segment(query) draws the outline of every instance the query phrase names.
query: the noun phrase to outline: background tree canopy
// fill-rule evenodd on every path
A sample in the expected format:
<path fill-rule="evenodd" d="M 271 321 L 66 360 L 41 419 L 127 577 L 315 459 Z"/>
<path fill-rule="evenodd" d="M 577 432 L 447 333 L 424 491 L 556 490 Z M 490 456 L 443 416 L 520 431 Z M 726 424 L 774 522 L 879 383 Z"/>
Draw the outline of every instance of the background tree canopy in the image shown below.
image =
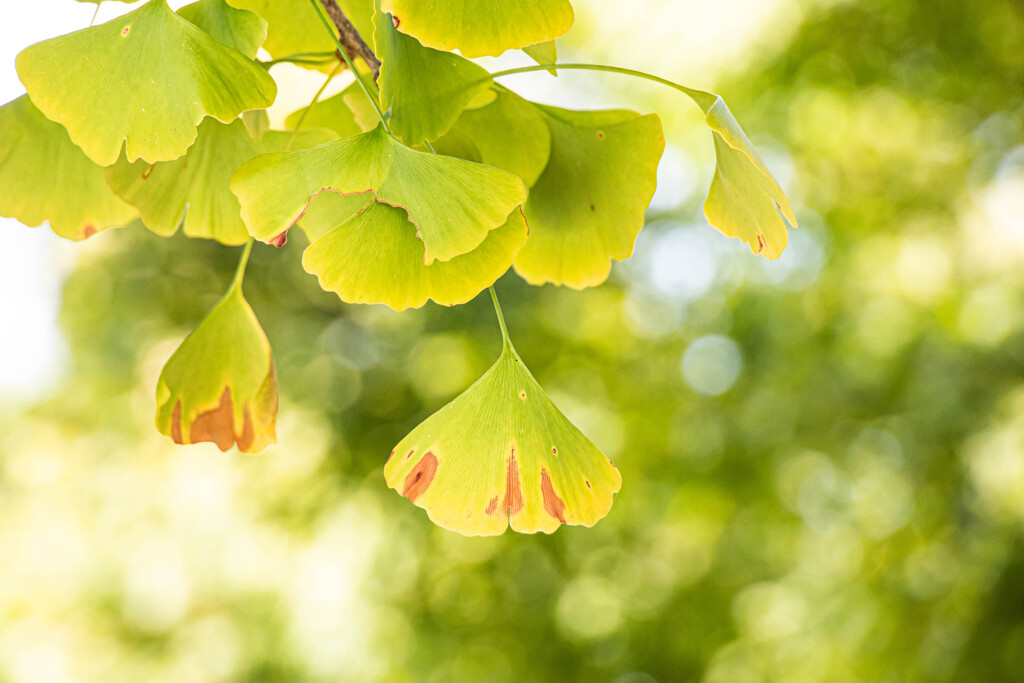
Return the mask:
<path fill-rule="evenodd" d="M 382 462 L 403 436 L 487 369 L 502 344 L 487 295 L 456 309 L 435 306 L 404 312 L 342 304 L 297 266 L 306 241 L 297 233 L 281 252 L 256 248 L 246 292 L 276 352 L 282 404 L 278 446 L 258 455 L 222 454 L 212 445 L 180 449 L 152 430 L 153 386 L 171 349 L 220 297 L 235 271 L 237 252 L 209 242 L 121 229 L 95 238 L 64 285 L 60 324 L 71 353 L 66 373 L 44 397 L 29 403 L 0 396 L 0 681 L 437 681 L 787 682 L 1016 680 L 1024 669 L 1024 204 L 1024 9 L 1018 1 L 857 0 L 785 4 L 794 15 L 783 45 L 754 43 L 753 57 L 715 82 L 780 177 L 802 222 L 782 259 L 767 263 L 708 227 L 699 211 L 713 153 L 697 113 L 666 117 L 667 154 L 659 193 L 633 256 L 599 289 L 531 288 L 510 273 L 497 284 L 518 351 L 561 408 L 617 463 L 626 483 L 608 517 L 593 529 L 564 528 L 552 535 L 468 539 L 438 528 L 383 485 Z M 558 81 L 581 99 L 665 112 L 684 109 L 677 93 L 564 71 Z M 577 1 L 577 26 L 559 45 L 564 54 L 629 64 L 605 35 L 611 5 Z M 14 6 L 0 10 L 2 22 L 18 22 Z M 11 335 L 19 319 L 7 316 L 0 334 Z M 659 58 L 671 64 L 673 44 L 662 43 Z M 620 22 L 641 34 L 651 22 Z"/>

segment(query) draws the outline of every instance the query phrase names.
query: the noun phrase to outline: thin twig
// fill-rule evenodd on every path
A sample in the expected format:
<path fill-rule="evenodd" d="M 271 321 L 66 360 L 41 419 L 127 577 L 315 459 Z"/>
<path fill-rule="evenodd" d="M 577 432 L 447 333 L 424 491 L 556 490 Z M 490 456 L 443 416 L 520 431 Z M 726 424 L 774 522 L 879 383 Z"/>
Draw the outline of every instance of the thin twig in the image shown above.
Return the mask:
<path fill-rule="evenodd" d="M 335 0 L 320 0 L 327 13 L 339 31 L 341 43 L 349 57 L 354 60 L 357 56 L 362 58 L 372 72 L 375 80 L 379 77 L 381 62 L 350 21 Z"/>

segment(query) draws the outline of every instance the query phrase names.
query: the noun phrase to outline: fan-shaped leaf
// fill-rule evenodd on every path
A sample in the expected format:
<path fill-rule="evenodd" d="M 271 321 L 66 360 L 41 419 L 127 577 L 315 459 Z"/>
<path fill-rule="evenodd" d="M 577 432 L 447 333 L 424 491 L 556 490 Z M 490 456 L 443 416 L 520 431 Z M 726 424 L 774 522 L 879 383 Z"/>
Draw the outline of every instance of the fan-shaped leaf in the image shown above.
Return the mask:
<path fill-rule="evenodd" d="M 104 171 L 87 157 L 70 140 L 65 129 L 42 115 L 25 95 L 0 108 L 0 189 L 0 215 L 16 218 L 27 225 L 37 226 L 48 220 L 54 232 L 66 238 L 81 240 L 109 227 L 126 225 L 139 214 L 113 193 L 104 180 Z"/>
<path fill-rule="evenodd" d="M 236 443 L 242 452 L 258 452 L 276 441 L 275 422 L 278 408 L 277 375 L 269 343 L 252 310 L 242 295 L 240 283 L 236 284 L 174 353 L 162 371 L 157 388 L 157 428 L 180 445 L 211 441 L 224 452 Z"/>
<path fill-rule="evenodd" d="M 573 24 L 574 16 L 569 0 L 448 0 L 444 2 L 426 2 L 422 0 L 381 0 L 382 10 L 397 17 L 399 30 L 415 37 L 426 46 L 445 51 L 460 50 L 465 57 L 497 56 L 509 49 L 516 49 L 554 39 L 566 33 Z"/>
<path fill-rule="evenodd" d="M 402 33 L 395 28 L 391 15 L 380 12 L 375 17 L 375 38 L 379 57 L 382 63 L 380 77 L 380 93 L 383 107 L 391 110 L 390 124 L 393 131 L 409 145 L 416 145 L 428 139 L 433 140 L 447 131 L 471 102 L 478 96 L 490 90 L 491 80 L 488 71 L 463 57 L 423 46 L 416 39 Z"/>
<path fill-rule="evenodd" d="M 425 510 L 435 524 L 468 535 L 498 535 L 510 525 L 516 532 L 552 532 L 562 524 L 592 526 L 607 514 L 622 481 L 617 468 L 555 406 L 511 347 L 507 345 L 497 362 L 472 387 L 414 429 L 395 447 L 384 469 L 388 485 Z"/>
<path fill-rule="evenodd" d="M 201 0 L 178 9 L 179 15 L 200 28 L 219 42 L 243 54 L 251 59 L 255 58 L 267 35 L 267 22 L 258 15 L 252 12 L 231 7 L 223 0 Z"/>
<path fill-rule="evenodd" d="M 147 228 L 161 236 L 173 236 L 184 218 L 184 231 L 187 236 L 214 239 L 229 245 L 244 244 L 250 237 L 241 217 L 238 199 L 230 191 L 231 178 L 241 164 L 259 154 L 283 149 L 292 141 L 293 133 L 269 131 L 258 140 L 251 137 L 243 122 L 239 119 L 226 126 L 210 119 L 200 125 L 196 142 L 181 159 L 152 165 L 142 162 L 129 163 L 124 157 L 106 170 L 107 181 L 117 194 L 138 209 Z M 329 131 L 307 130 L 295 134 L 294 147 L 300 148 L 322 143 L 334 137 Z"/>
<path fill-rule="evenodd" d="M 515 271 L 532 284 L 539 285 L 547 282 L 579 289 L 604 283 L 610 271 L 610 261 L 628 258 L 644 221 L 644 215 L 655 190 L 658 163 L 664 148 L 664 139 L 659 117 L 620 110 L 589 112 L 572 111 L 550 107 L 539 107 L 551 133 L 551 157 L 543 174 L 533 187 L 524 211 L 532 234 L 514 262 Z"/>
<path fill-rule="evenodd" d="M 333 96 L 320 101 L 309 107 L 304 107 L 287 116 L 285 124 L 287 128 L 295 129 L 301 120 L 303 125 L 313 128 L 325 128 L 335 131 L 340 138 L 350 137 L 367 131 L 357 121 L 349 103 L 352 97 L 365 98 L 358 85 L 354 83 L 343 91 Z"/>
<path fill-rule="evenodd" d="M 551 137 L 543 116 L 533 105 L 507 89 L 497 88 L 495 101 L 483 108 L 466 110 L 447 134 L 433 144 L 438 152 L 482 163 L 509 171 L 520 177 L 528 187 L 532 187 L 548 164 L 551 147 Z"/>
<path fill-rule="evenodd" d="M 129 161 L 141 158 L 151 163 L 180 157 L 195 140 L 198 123 L 207 115 L 228 123 L 247 109 L 264 109 L 274 101 L 277 87 L 265 70 L 235 50 L 226 47 L 169 9 L 165 0 L 151 0 L 139 9 L 105 24 L 42 42 L 25 49 L 17 58 L 17 71 L 35 105 L 49 118 L 65 126 L 71 139 L 94 161 L 105 166 L 115 162 L 125 141 Z"/>
<path fill-rule="evenodd" d="M 702 91 L 689 91 L 690 95 L 705 112 L 707 124 L 713 131 L 717 161 L 715 174 L 704 209 L 708 222 L 727 236 L 740 238 L 750 245 L 752 251 L 773 260 L 781 256 L 788 243 L 788 232 L 780 211 L 793 227 L 797 227 L 796 216 L 785 194 L 720 96 Z"/>
<path fill-rule="evenodd" d="M 424 263 L 428 265 L 436 260 L 444 261 L 473 250 L 483 242 L 489 231 L 502 225 L 514 208 L 525 201 L 526 189 L 520 179 L 504 171 L 454 158 L 415 151 L 396 141 L 380 127 L 371 132 L 301 151 L 263 155 L 244 164 L 235 175 L 231 189 L 241 200 L 243 220 L 256 238 L 268 242 L 274 242 L 301 217 L 311 198 L 330 188 L 342 194 L 373 193 L 379 201 L 405 209 L 425 246 Z"/>
<path fill-rule="evenodd" d="M 555 40 L 551 40 L 522 48 L 525 53 L 540 65 L 556 64 L 557 60 L 557 48 Z M 558 75 L 556 68 L 551 68 L 547 71 L 556 77 Z"/>
<path fill-rule="evenodd" d="M 350 303 L 385 304 L 396 310 L 422 307 L 429 298 L 442 305 L 459 305 L 472 299 L 507 271 L 515 254 L 526 240 L 527 228 L 520 209 L 514 210 L 504 225 L 490 232 L 482 244 L 474 250 L 444 262 L 436 262 L 428 266 L 423 264 L 423 245 L 404 211 L 372 200 L 363 210 L 312 243 L 303 254 L 303 265 L 307 272 L 317 275 L 322 289 L 336 292 L 342 300 Z"/>

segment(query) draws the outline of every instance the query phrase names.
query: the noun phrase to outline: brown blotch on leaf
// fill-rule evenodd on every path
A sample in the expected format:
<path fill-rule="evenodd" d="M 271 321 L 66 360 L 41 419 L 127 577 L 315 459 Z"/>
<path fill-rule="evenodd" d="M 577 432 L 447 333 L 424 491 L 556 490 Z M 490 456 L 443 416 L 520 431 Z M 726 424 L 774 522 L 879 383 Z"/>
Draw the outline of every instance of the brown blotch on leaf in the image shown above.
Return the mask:
<path fill-rule="evenodd" d="M 230 388 L 226 387 L 221 396 L 219 406 L 215 409 L 201 413 L 193 422 L 190 429 L 190 442 L 195 443 L 207 441 L 215 443 L 222 452 L 230 449 L 235 441 L 233 411 L 233 406 Z"/>
<path fill-rule="evenodd" d="M 241 451 L 246 452 L 251 446 L 255 438 L 255 430 L 250 415 L 248 405 L 243 405 L 243 426 L 242 435 L 237 438 L 237 445 Z"/>
<path fill-rule="evenodd" d="M 272 239 L 268 244 L 278 248 L 282 247 L 286 244 L 287 240 L 287 231 L 280 234 Z"/>
<path fill-rule="evenodd" d="M 761 253 L 767 246 L 767 242 L 765 237 L 763 234 L 759 233 L 757 237 L 758 244 L 757 253 Z"/>
<path fill-rule="evenodd" d="M 596 208 L 594 204 L 590 204 L 590 209 L 592 212 L 596 211 Z"/>
<path fill-rule="evenodd" d="M 123 29 L 121 33 L 122 37 L 123 38 L 127 37 L 130 33 L 131 27 L 130 25 L 126 25 Z"/>
<path fill-rule="evenodd" d="M 526 398 L 526 393 L 525 391 L 521 391 L 519 395 L 522 400 L 525 400 Z"/>
<path fill-rule="evenodd" d="M 605 133 L 604 135 L 603 131 L 598 131 L 597 134 L 597 138 L 600 139 L 604 139 L 605 137 Z"/>
<path fill-rule="evenodd" d="M 407 455 L 406 454 L 406 459 L 410 459 L 415 452 L 415 449 L 411 449 Z"/>
<path fill-rule="evenodd" d="M 497 509 L 498 496 L 495 496 L 491 498 L 485 511 L 489 515 L 494 515 Z"/>
<path fill-rule="evenodd" d="M 556 447 L 552 447 L 552 454 L 558 455 L 558 452 Z"/>
<path fill-rule="evenodd" d="M 173 441 L 178 444 L 183 444 L 181 424 L 181 417 L 182 405 L 180 399 L 176 404 L 172 415 L 171 428 L 171 436 Z"/>
<path fill-rule="evenodd" d="M 588 488 L 592 488 L 591 484 L 590 484 L 589 480 L 585 480 L 585 483 Z"/>
<path fill-rule="evenodd" d="M 407 476 L 404 481 L 402 494 L 413 502 L 428 488 L 436 474 L 438 466 L 438 460 L 431 452 L 427 452 L 420 460 L 415 467 Z"/>
<path fill-rule="evenodd" d="M 86 225 L 83 232 L 84 238 L 88 238 L 96 234 L 97 230 L 95 226 L 91 225 Z"/>
<path fill-rule="evenodd" d="M 146 181 L 151 175 L 155 168 L 155 164 L 152 164 L 147 167 L 143 169 L 141 173 L 141 178 Z"/>
<path fill-rule="evenodd" d="M 563 500 L 558 496 L 553 487 L 550 477 L 545 469 L 542 469 L 541 478 L 541 487 L 544 503 L 545 510 L 553 517 L 557 519 L 562 523 L 565 523 L 564 513 L 565 505 Z"/>
<path fill-rule="evenodd" d="M 396 29 L 400 27 L 401 20 L 399 17 L 392 15 L 392 20 L 393 24 Z"/>
<path fill-rule="evenodd" d="M 520 479 L 519 468 L 514 453 L 513 449 L 509 460 L 507 470 L 505 497 L 502 506 L 502 510 L 507 510 L 510 515 L 518 513 L 522 509 L 524 502 Z"/>

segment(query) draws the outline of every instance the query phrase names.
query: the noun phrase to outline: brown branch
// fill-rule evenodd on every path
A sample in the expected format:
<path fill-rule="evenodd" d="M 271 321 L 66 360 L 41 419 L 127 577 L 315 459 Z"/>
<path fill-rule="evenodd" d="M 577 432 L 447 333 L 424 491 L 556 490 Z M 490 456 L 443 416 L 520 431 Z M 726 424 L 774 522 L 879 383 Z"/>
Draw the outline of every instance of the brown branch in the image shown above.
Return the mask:
<path fill-rule="evenodd" d="M 367 43 L 366 43 L 335 0 L 319 0 L 340 33 L 340 41 L 350 59 L 354 60 L 358 57 L 362 59 L 372 71 L 375 81 L 379 76 L 381 63 Z"/>

